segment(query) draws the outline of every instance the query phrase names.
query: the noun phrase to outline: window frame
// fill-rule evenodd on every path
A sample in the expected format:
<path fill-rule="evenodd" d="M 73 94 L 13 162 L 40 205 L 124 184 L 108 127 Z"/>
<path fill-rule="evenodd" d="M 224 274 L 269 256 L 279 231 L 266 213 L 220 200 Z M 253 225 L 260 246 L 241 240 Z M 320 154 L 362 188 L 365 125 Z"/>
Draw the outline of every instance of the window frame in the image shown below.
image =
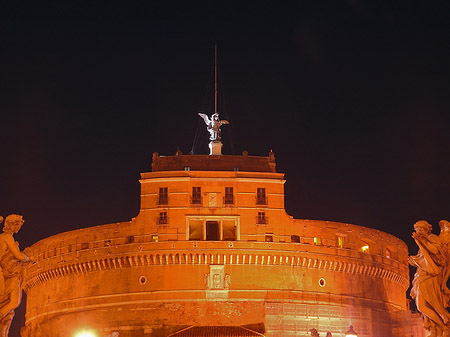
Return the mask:
<path fill-rule="evenodd" d="M 168 205 L 168 187 L 161 187 L 159 188 L 158 201 L 158 205 Z"/>
<path fill-rule="evenodd" d="M 268 218 L 265 211 L 258 211 L 258 216 L 257 214 L 256 221 L 257 225 L 267 225 L 268 223 Z"/>
<path fill-rule="evenodd" d="M 236 215 L 219 216 L 215 215 L 203 215 L 205 216 L 197 215 L 186 215 L 186 241 L 206 241 L 206 223 L 210 221 L 214 221 L 218 222 L 220 234 L 219 233 L 220 241 L 240 241 L 240 216 Z M 191 239 L 191 223 L 195 223 L 199 224 L 200 221 L 202 224 L 202 239 Z M 228 225 L 225 223 L 229 223 L 234 222 L 234 239 L 224 238 L 224 234 L 226 229 Z"/>
<path fill-rule="evenodd" d="M 167 211 L 161 211 L 163 212 L 159 212 L 158 225 L 167 225 L 168 223 L 168 218 Z"/>
<path fill-rule="evenodd" d="M 196 205 L 200 205 L 202 204 L 201 187 L 202 186 L 193 186 L 192 189 L 191 200 L 191 204 Z"/>
<path fill-rule="evenodd" d="M 256 204 L 259 205 L 267 205 L 267 197 L 266 188 L 264 187 L 259 187 L 257 188 L 256 197 Z"/>
<path fill-rule="evenodd" d="M 225 187 L 224 201 L 224 205 L 234 205 L 234 191 L 233 187 Z"/>

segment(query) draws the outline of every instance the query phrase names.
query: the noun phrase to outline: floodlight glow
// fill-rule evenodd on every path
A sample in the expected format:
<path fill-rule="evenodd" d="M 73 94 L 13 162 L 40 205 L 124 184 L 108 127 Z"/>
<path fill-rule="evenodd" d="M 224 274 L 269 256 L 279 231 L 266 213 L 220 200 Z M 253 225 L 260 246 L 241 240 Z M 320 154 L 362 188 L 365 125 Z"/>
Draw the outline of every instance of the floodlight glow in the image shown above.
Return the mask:
<path fill-rule="evenodd" d="M 353 327 L 354 326 L 350 325 L 349 330 L 346 332 L 345 336 L 348 337 L 358 337 L 356 333 L 353 329 Z"/>
<path fill-rule="evenodd" d="M 366 245 L 362 247 L 361 248 L 363 252 L 367 252 L 369 250 L 369 246 L 367 245 Z"/>
<path fill-rule="evenodd" d="M 82 330 L 76 333 L 75 333 L 74 337 L 97 337 L 97 334 L 91 330 Z"/>

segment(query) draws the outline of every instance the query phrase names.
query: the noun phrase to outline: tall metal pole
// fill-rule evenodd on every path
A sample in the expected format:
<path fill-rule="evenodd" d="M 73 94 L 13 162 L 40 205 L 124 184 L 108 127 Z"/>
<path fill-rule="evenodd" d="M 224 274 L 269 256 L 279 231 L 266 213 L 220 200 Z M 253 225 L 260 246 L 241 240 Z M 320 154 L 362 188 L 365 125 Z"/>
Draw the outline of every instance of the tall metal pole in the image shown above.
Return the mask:
<path fill-rule="evenodd" d="M 217 42 L 215 42 L 215 111 L 214 111 L 217 115 L 217 96 L 218 92 L 217 85 Z"/>

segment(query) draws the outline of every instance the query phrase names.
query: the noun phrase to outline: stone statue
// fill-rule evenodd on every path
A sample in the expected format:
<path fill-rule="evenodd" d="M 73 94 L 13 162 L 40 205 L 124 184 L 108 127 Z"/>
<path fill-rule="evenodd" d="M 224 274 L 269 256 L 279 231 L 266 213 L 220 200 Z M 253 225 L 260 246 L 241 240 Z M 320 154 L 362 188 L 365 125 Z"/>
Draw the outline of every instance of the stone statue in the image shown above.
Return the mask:
<path fill-rule="evenodd" d="M 447 310 L 450 298 L 450 291 L 447 287 L 446 283 L 450 274 L 450 253 L 449 249 L 450 241 L 450 224 L 443 219 L 440 223 L 441 230 L 439 237 L 431 233 L 432 226 L 427 222 L 422 220 L 417 222 L 414 226 L 415 231 L 412 236 L 419 248 L 418 254 L 414 256 L 409 256 L 409 263 L 417 269 L 412 283 L 411 296 L 415 301 L 417 308 L 424 316 L 424 328 L 430 331 L 430 337 L 445 337 L 450 336 L 450 314 Z"/>
<path fill-rule="evenodd" d="M 319 333 L 318 333 L 317 329 L 313 328 L 311 330 L 310 328 L 311 336 L 314 337 L 320 337 Z"/>
<path fill-rule="evenodd" d="M 18 307 L 21 301 L 22 293 L 22 288 L 23 274 L 25 271 L 27 263 L 30 259 L 26 254 L 20 251 L 18 244 L 13 238 L 13 234 L 19 231 L 24 222 L 21 215 L 11 214 L 6 217 L 2 234 L 0 234 L 0 337 L 7 337 L 12 320 L 14 316 L 14 309 Z M 1 216 L 0 223 L 3 219 Z"/>
<path fill-rule="evenodd" d="M 443 251 L 446 257 L 447 262 L 443 279 L 442 289 L 444 291 L 450 295 L 450 291 L 447 287 L 446 282 L 448 279 L 450 275 L 450 222 L 449 222 L 445 220 L 441 220 L 439 223 L 440 229 L 440 233 L 439 237 L 443 246 Z"/>
<path fill-rule="evenodd" d="M 219 114 L 215 113 L 211 116 L 211 120 L 206 114 L 200 113 L 198 113 L 200 117 L 202 117 L 205 122 L 205 123 L 210 134 L 210 140 L 213 141 L 220 141 L 221 139 L 221 128 L 220 130 L 221 125 L 225 124 L 229 124 L 229 122 L 225 120 L 220 120 L 219 118 Z"/>

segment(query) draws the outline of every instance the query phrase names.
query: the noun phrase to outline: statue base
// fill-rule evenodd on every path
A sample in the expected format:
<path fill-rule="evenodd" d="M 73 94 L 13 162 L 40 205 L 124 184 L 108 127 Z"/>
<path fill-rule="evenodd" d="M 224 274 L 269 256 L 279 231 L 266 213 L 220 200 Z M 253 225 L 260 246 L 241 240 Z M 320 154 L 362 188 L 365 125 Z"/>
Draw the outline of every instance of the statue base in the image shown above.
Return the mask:
<path fill-rule="evenodd" d="M 220 142 L 222 141 L 212 141 L 209 143 L 210 155 L 222 155 L 221 151 L 223 144 Z"/>

